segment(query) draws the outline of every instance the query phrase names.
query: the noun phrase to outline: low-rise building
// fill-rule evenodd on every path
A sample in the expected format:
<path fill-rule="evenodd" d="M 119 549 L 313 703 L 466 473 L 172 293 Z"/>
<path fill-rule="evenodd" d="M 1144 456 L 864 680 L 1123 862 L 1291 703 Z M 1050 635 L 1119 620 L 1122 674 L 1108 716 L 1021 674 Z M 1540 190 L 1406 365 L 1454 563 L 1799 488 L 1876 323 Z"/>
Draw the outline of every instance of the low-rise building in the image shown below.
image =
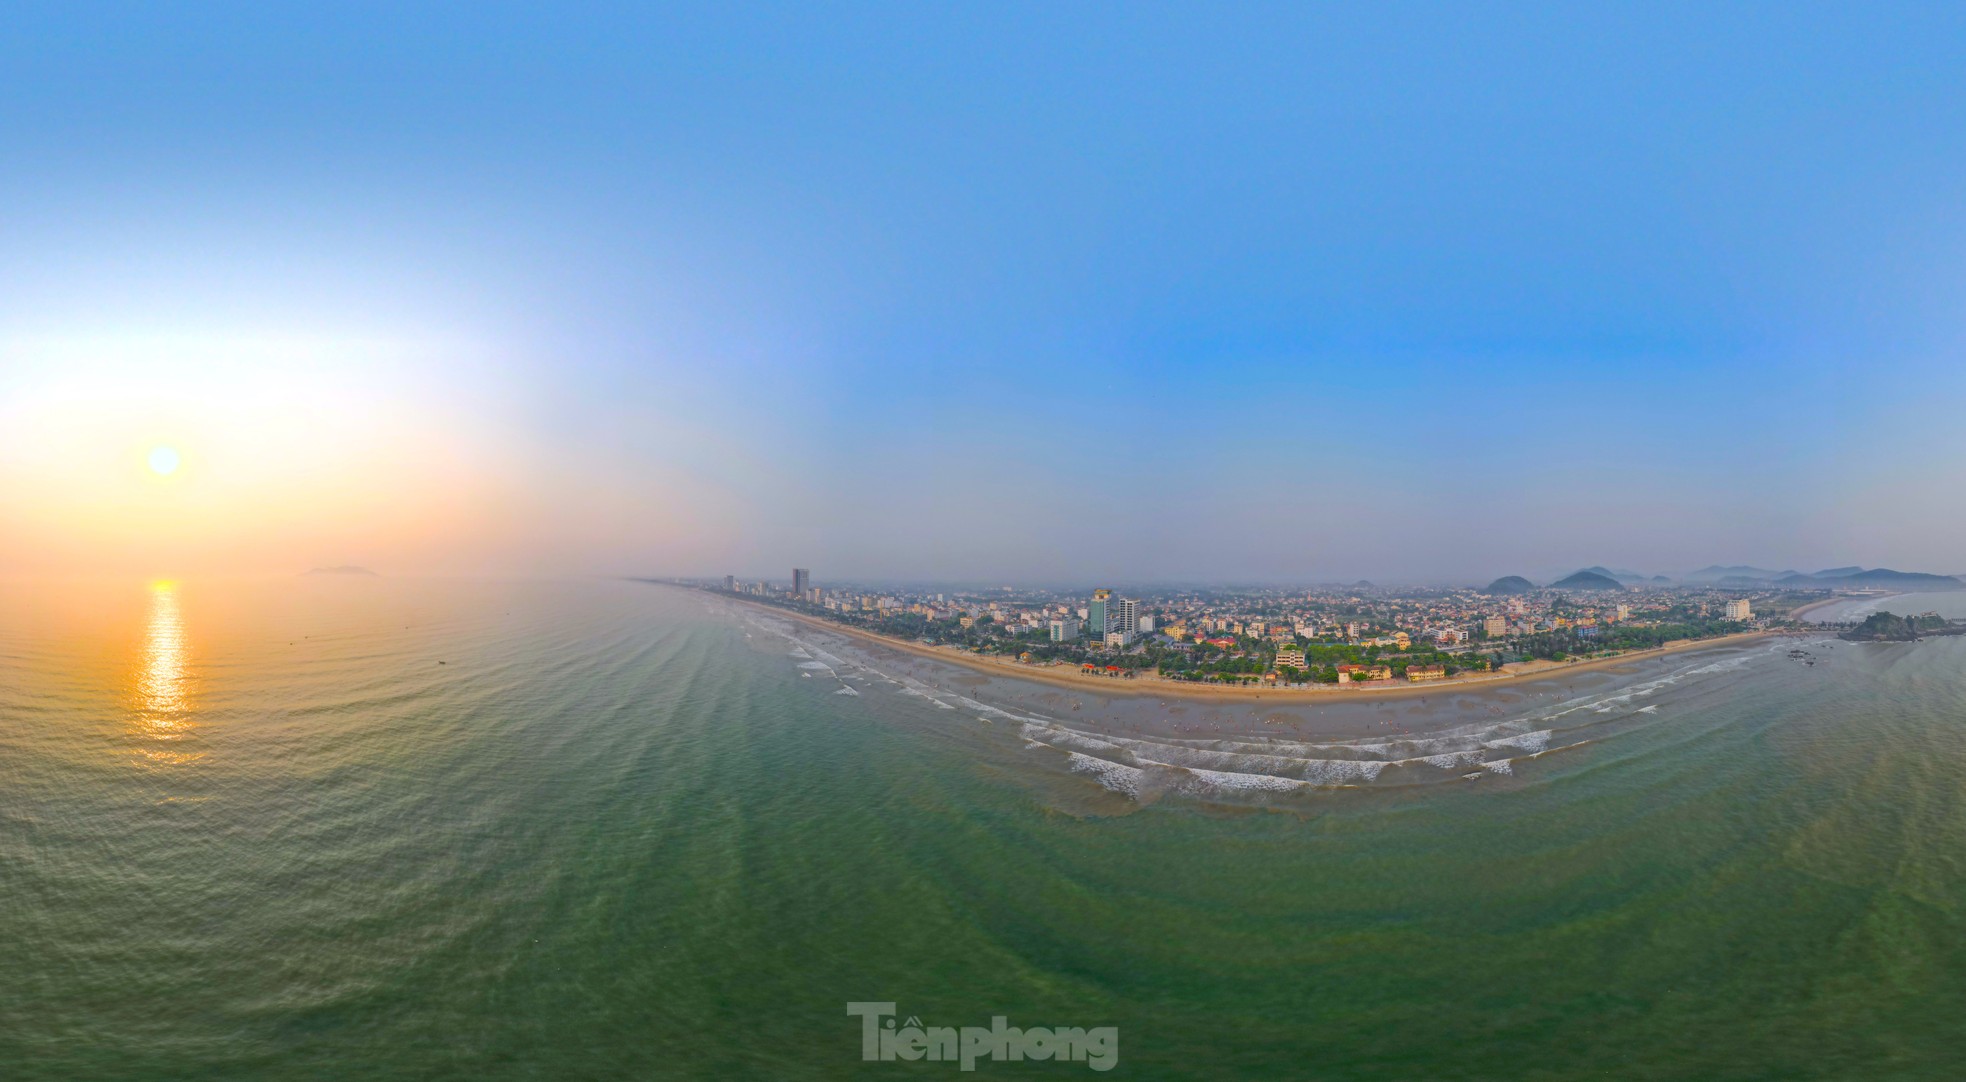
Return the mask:
<path fill-rule="evenodd" d="M 1409 666 L 1406 670 L 1407 680 L 1414 682 L 1423 682 L 1444 679 L 1446 675 L 1445 666 L 1437 664 L 1417 665 Z"/>
<path fill-rule="evenodd" d="M 1393 676 L 1389 665 L 1342 664 L 1337 666 L 1338 679 L 1340 683 L 1390 680 Z"/>

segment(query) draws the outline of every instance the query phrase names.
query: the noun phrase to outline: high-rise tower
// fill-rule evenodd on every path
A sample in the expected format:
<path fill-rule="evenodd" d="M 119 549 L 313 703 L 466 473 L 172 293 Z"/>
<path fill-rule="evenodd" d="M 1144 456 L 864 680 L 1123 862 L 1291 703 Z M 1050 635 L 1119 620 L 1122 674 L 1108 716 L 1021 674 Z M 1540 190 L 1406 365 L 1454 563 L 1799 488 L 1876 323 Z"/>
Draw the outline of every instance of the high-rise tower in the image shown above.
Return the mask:
<path fill-rule="evenodd" d="M 1084 630 L 1087 635 L 1098 642 L 1103 642 L 1107 631 L 1112 627 L 1111 600 L 1111 591 L 1107 589 L 1096 589 L 1088 611 L 1088 615 Z"/>

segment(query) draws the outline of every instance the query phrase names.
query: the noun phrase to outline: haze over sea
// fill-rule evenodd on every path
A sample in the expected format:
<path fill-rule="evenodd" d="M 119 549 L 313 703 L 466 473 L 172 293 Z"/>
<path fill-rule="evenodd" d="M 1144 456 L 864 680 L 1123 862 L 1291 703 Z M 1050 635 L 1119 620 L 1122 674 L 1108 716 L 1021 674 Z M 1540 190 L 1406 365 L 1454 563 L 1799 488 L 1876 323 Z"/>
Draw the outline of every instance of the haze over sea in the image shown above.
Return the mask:
<path fill-rule="evenodd" d="M 1789 639 L 1637 669 L 1567 705 L 1524 696 L 1508 731 L 1591 731 L 1558 754 L 1517 757 L 1509 774 L 1401 768 L 1360 789 L 1294 789 L 1261 801 L 1200 787 L 1145 803 L 1032 736 L 1033 701 L 924 661 L 902 666 L 711 596 L 636 583 L 307 578 L 265 582 L 8 584 L 0 599 L 0 1062 L 11 1079 L 756 1077 L 947 1076 L 954 1064 L 862 1065 L 849 1000 L 891 1000 L 929 1024 L 1119 1026 L 1121 1074 L 1137 1077 L 1953 1079 L 1966 1055 L 1966 799 L 1966 638 L 1875 646 L 1802 639 L 1816 666 L 1788 658 Z M 1004 1076 L 1074 1074 L 1083 1065 L 979 1065 Z M 1912 598 L 1915 607 L 1966 617 L 1966 594 Z"/>

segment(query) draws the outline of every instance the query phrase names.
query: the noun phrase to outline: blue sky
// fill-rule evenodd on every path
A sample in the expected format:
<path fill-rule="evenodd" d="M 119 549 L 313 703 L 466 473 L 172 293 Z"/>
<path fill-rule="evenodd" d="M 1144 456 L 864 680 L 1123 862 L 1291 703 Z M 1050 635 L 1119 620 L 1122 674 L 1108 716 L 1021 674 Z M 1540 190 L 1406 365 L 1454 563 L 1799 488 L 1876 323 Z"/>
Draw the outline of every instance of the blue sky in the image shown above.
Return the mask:
<path fill-rule="evenodd" d="M 9 337 L 164 334 L 420 342 L 417 382 L 471 387 L 470 436 L 510 451 L 487 500 L 511 503 L 503 543 L 456 539 L 459 569 L 765 573 L 796 562 L 841 575 L 998 579 L 1476 579 L 1602 563 L 1670 571 L 1718 561 L 1806 567 L 1852 562 L 1966 572 L 1966 440 L 1958 435 L 1966 250 L 1966 12 L 1956 6 L 1458 6 L 1154 5 L 556 6 L 259 5 L 17 7 L 0 54 L 1 196 L 0 331 Z M 336 537 L 343 560 L 444 570 L 443 549 Z"/>

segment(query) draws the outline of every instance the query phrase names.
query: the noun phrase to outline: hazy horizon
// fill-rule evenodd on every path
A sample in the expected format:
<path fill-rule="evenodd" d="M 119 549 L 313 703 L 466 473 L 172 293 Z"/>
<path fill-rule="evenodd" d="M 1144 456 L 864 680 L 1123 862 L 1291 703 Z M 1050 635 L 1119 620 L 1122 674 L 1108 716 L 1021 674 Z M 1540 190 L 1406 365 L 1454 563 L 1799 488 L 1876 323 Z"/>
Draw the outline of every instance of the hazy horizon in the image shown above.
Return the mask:
<path fill-rule="evenodd" d="M 580 11 L 283 11 L 216 4 L 198 11 L 37 9 L 19 13 L 4 54 L 10 226 L 0 276 L 0 574 L 278 574 L 351 563 L 393 574 L 784 576 L 795 563 L 833 581 L 1477 583 L 1516 573 L 1540 582 L 1594 564 L 1670 575 L 1721 562 L 1806 571 L 1842 565 L 1965 572 L 1966 437 L 1960 431 L 1966 125 L 1954 87 L 1966 11 L 1902 6 L 1785 19 L 1754 11 L 1407 8 L 1343 11 L 1079 8 Z"/>
<path fill-rule="evenodd" d="M 1590 564 L 1529 574 L 1509 570 L 1467 579 L 1410 575 L 1374 579 L 1351 577 L 1262 578 L 1225 576 L 1214 578 L 1130 578 L 1093 576 L 1055 579 L 961 577 L 927 578 L 870 575 L 854 576 L 828 576 L 811 567 L 813 584 L 824 586 L 877 586 L 989 590 L 998 588 L 1072 590 L 1102 588 L 1180 589 L 1288 589 L 1302 587 L 1339 587 L 1367 583 L 1376 588 L 1453 588 L 1482 587 L 1508 576 L 1519 575 L 1541 588 L 1577 572 L 1604 564 Z M 1647 577 L 1664 576 L 1673 585 L 1700 585 L 1705 581 L 1683 578 L 1706 568 L 1655 571 L 1632 568 L 1610 567 L 1614 572 L 1638 572 Z M 781 571 L 725 572 L 744 582 L 790 583 L 789 568 Z M 633 578 L 717 581 L 724 576 L 691 574 L 652 574 Z M 1957 571 L 1865 565 L 1865 569 L 1959 575 Z M 1809 576 L 1832 567 L 1789 568 L 1764 568 L 1760 570 L 1785 573 L 1793 570 Z M 1754 566 L 1742 563 L 1709 566 Z"/>

